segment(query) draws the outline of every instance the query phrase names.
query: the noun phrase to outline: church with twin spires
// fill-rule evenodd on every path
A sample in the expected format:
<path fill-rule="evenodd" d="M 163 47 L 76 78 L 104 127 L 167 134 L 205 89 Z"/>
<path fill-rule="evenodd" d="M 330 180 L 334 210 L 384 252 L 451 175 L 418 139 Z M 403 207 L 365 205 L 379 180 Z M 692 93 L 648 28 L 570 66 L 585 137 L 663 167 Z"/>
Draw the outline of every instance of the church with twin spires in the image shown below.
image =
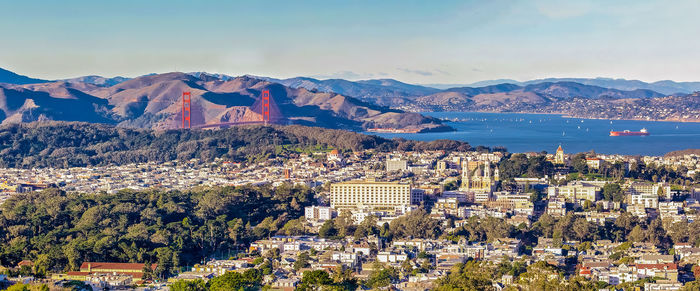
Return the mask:
<path fill-rule="evenodd" d="M 460 191 L 473 192 L 482 192 L 491 193 L 495 189 L 496 183 L 499 179 L 499 171 L 497 165 L 493 165 L 488 161 L 466 161 L 462 163 L 462 183 L 459 189 Z"/>

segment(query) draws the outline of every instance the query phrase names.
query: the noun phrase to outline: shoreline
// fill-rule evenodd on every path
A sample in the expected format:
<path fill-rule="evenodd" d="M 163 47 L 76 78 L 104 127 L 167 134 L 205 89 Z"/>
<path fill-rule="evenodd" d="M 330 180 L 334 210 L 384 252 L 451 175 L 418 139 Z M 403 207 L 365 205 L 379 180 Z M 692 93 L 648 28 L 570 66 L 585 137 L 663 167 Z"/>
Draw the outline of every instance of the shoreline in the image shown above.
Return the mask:
<path fill-rule="evenodd" d="M 416 113 L 427 113 L 450 112 L 475 113 L 504 114 L 508 114 L 510 113 L 517 114 L 522 114 L 545 115 L 556 115 L 563 118 L 578 119 L 598 120 L 621 121 L 636 121 L 659 122 L 666 122 L 689 123 L 700 123 L 700 120 L 669 119 L 657 119 L 625 118 L 613 118 L 591 117 L 584 117 L 569 115 L 568 113 L 558 112 L 547 113 L 539 112 L 509 111 L 508 112 L 500 111 L 420 111 Z"/>

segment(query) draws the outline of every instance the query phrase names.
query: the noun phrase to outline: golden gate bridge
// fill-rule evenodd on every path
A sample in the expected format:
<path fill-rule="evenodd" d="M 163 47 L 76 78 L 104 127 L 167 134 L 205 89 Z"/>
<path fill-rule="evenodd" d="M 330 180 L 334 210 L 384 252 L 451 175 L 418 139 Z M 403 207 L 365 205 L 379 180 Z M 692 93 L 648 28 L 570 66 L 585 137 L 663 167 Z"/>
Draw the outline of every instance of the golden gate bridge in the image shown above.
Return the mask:
<path fill-rule="evenodd" d="M 255 113 L 259 113 L 260 117 L 260 120 L 251 120 L 227 122 L 208 123 L 196 125 L 192 125 L 192 94 L 188 91 L 182 93 L 181 126 L 182 129 L 201 128 L 211 128 L 232 126 L 239 125 L 257 124 L 264 125 L 281 122 L 283 120 L 278 108 L 274 105 L 274 101 L 271 97 L 269 90 L 262 90 L 260 97 L 254 104 L 248 108 Z"/>

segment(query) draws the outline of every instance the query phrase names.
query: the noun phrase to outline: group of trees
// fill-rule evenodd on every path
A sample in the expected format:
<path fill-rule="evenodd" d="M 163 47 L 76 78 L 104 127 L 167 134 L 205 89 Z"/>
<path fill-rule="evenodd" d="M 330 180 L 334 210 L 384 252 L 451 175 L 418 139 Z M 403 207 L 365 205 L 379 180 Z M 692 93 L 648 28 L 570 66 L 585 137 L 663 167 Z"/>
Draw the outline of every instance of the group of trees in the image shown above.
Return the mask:
<path fill-rule="evenodd" d="M 501 219 L 493 217 L 481 218 L 475 216 L 468 219 L 465 224 L 455 229 L 451 235 L 464 237 L 467 241 L 472 242 L 492 241 L 499 238 L 509 238 L 518 236 L 515 227 Z"/>
<path fill-rule="evenodd" d="M 603 200 L 609 201 L 620 202 L 624 202 L 625 198 L 625 194 L 622 190 L 620 184 L 616 183 L 608 183 L 603 186 L 601 193 L 602 191 Z"/>
<path fill-rule="evenodd" d="M 526 244 L 535 245 L 539 237 L 552 238 L 556 244 L 561 245 L 567 241 L 591 242 L 596 240 L 605 239 L 617 242 L 623 242 L 627 241 L 652 243 L 663 249 L 669 249 L 672 244 L 681 243 L 690 243 L 694 245 L 700 245 L 700 222 L 662 222 L 659 218 L 651 221 L 642 220 L 632 214 L 624 212 L 613 222 L 607 222 L 603 225 L 587 221 L 585 217 L 570 213 L 562 217 L 555 217 L 545 213 L 530 227 L 523 225 L 516 227 L 502 219 L 493 217 L 482 218 L 474 217 L 467 219 L 465 223 L 449 232 L 445 232 L 445 228 L 437 220 L 430 218 L 425 210 L 419 209 L 406 215 L 399 217 L 388 224 L 377 226 L 375 217 L 370 217 L 357 226 L 352 223 L 352 217 L 346 214 L 328 221 L 321 226 L 319 233 L 320 237 L 332 238 L 354 236 L 359 239 L 371 235 L 375 235 L 388 240 L 399 238 L 434 238 L 441 237 L 455 241 L 463 240 L 473 242 L 492 241 L 499 238 L 515 238 L 523 240 Z M 617 189 L 612 191 L 617 194 Z M 617 196 L 611 196 L 613 200 Z"/>
<path fill-rule="evenodd" d="M 485 261 L 468 260 L 467 262 L 455 265 L 448 275 L 438 280 L 436 290 L 498 290 L 493 284 L 500 281 L 503 275 L 509 275 L 513 276 L 513 283 L 518 284 L 522 288 L 518 288 L 511 286 L 507 286 L 506 290 L 518 290 L 522 289 L 527 290 L 596 290 L 607 287 L 607 284 L 603 282 L 595 282 L 579 276 L 572 276 L 567 280 L 564 275 L 564 271 L 543 261 L 537 262 L 526 267 L 524 262 L 512 262 L 504 261 L 500 263 L 496 263 Z"/>
<path fill-rule="evenodd" d="M 303 273 L 300 284 L 295 288 L 300 291 L 323 290 L 355 290 L 359 288 L 366 289 L 370 288 L 375 289 L 386 287 L 395 282 L 399 277 L 399 271 L 392 267 L 387 267 L 378 263 L 374 263 L 372 270 L 366 280 L 357 280 L 352 275 L 352 270 L 343 267 L 339 265 L 329 273 L 324 270 L 317 270 L 307 271 Z"/>
<path fill-rule="evenodd" d="M 690 243 L 696 246 L 700 245 L 700 222 L 696 221 L 690 223 L 686 221 L 674 222 L 664 222 L 660 219 L 655 219 L 650 221 L 642 220 L 631 214 L 623 211 L 614 223 L 606 222 L 604 226 L 589 222 L 583 217 L 570 214 L 557 219 L 545 213 L 531 228 L 533 237 L 541 237 L 553 238 L 559 242 L 568 240 L 587 241 L 606 239 L 618 242 L 642 242 L 651 243 L 663 249 L 669 249 L 673 244 L 682 243 Z"/>
<path fill-rule="evenodd" d="M 295 125 L 289 126 L 239 126 L 218 130 L 176 130 L 160 131 L 123 128 L 100 124 L 61 122 L 14 124 L 0 126 L 0 167 L 30 168 L 35 167 L 62 167 L 108 165 L 117 165 L 142 162 L 159 162 L 197 158 L 208 161 L 218 158 L 241 161 L 259 159 L 290 153 L 295 149 L 326 147 L 336 148 L 345 151 L 356 151 L 375 149 L 380 151 L 411 150 L 469 151 L 472 147 L 466 142 L 447 140 L 438 140 L 429 142 L 400 139 L 389 140 L 380 137 L 347 131 Z"/>
<path fill-rule="evenodd" d="M 630 169 L 628 176 L 635 179 L 639 179 L 656 182 L 665 181 L 678 185 L 686 186 L 691 184 L 700 182 L 700 175 L 697 174 L 691 177 L 686 177 L 688 169 L 684 166 L 679 166 L 676 168 L 667 165 L 663 165 L 636 163 L 632 163 Z"/>
<path fill-rule="evenodd" d="M 594 176 L 611 180 L 620 180 L 623 178 L 629 178 L 656 182 L 665 181 L 678 185 L 685 186 L 695 183 L 700 182 L 700 173 L 690 178 L 686 174 L 688 169 L 683 166 L 673 167 L 665 165 L 659 165 L 653 164 L 647 165 L 640 162 L 633 162 L 628 166 L 621 162 L 604 162 L 596 169 L 589 167 L 586 160 L 588 157 L 595 156 L 595 153 L 579 153 L 572 156 L 569 163 L 570 169 L 578 179 L 584 175 Z M 524 154 L 516 153 L 505 157 L 499 164 L 499 169 L 502 180 L 508 180 L 518 177 L 541 177 L 554 173 L 554 165 L 549 161 L 547 161 L 545 153 L 529 156 Z"/>
<path fill-rule="evenodd" d="M 455 241 L 463 240 L 473 242 L 492 241 L 499 238 L 514 238 L 521 239 L 526 245 L 535 246 L 539 237 L 550 238 L 554 240 L 555 245 L 561 246 L 567 241 L 592 242 L 596 240 L 604 239 L 616 242 L 638 242 L 651 243 L 662 249 L 670 249 L 673 244 L 682 243 L 689 243 L 696 246 L 700 246 L 700 222 L 696 221 L 691 223 L 686 221 L 674 222 L 663 222 L 659 219 L 649 221 L 643 220 L 624 211 L 614 222 L 607 222 L 603 225 L 587 221 L 585 217 L 571 213 L 559 218 L 544 213 L 530 228 L 524 225 L 516 227 L 499 218 L 491 217 L 483 218 L 471 217 L 461 226 L 446 234 L 442 237 Z M 420 236 L 426 238 L 431 237 L 431 233 Z"/>
<path fill-rule="evenodd" d="M 542 155 L 528 156 L 524 154 L 512 154 L 508 157 L 502 159 L 498 166 L 500 173 L 501 180 L 506 180 L 518 177 L 529 177 L 533 178 L 542 177 L 545 175 L 552 175 L 555 166 L 550 162 L 546 160 L 546 156 Z"/>
<path fill-rule="evenodd" d="M 49 123 L 15 124 L 0 127 L 0 167 L 54 167 L 87 166 L 144 162 L 159 162 L 197 158 L 208 161 L 218 158 L 242 161 L 284 153 L 286 144 L 302 147 L 312 147 L 323 145 L 345 150 L 361 150 L 384 146 L 390 148 L 394 147 L 394 142 L 381 138 L 347 131 L 298 126 L 242 126 L 219 130 L 177 130 L 159 131 L 122 128 L 99 124 L 55 122 Z"/>
<path fill-rule="evenodd" d="M 170 290 L 175 291 L 204 291 L 208 290 L 215 291 L 242 290 L 246 291 L 259 290 L 262 286 L 263 278 L 263 274 L 261 270 L 254 268 L 253 269 L 249 269 L 241 273 L 237 272 L 227 272 L 226 274 L 212 278 L 206 282 L 200 279 L 194 280 L 180 280 L 175 282 L 170 286 Z"/>
<path fill-rule="evenodd" d="M 391 221 L 391 223 L 385 223 L 381 226 L 377 226 L 377 219 L 373 216 L 368 217 L 358 225 L 354 224 L 350 212 L 344 212 L 339 216 L 331 220 L 326 221 L 319 229 L 319 236 L 326 238 L 342 238 L 348 236 L 354 236 L 358 239 L 373 235 L 389 240 L 396 238 L 436 238 L 440 236 L 442 232 L 442 228 L 439 221 L 434 219 L 430 218 L 428 213 L 422 208 L 399 217 Z"/>
<path fill-rule="evenodd" d="M 304 206 L 312 204 L 313 194 L 310 188 L 285 184 L 275 188 L 268 186 L 219 187 L 194 189 L 187 191 L 122 191 L 114 195 L 102 194 L 67 193 L 54 189 L 18 195 L 8 200 L 0 207 L 0 265 L 14 265 L 23 258 L 33 260 L 35 275 L 41 276 L 49 272 L 58 272 L 78 269 L 83 261 L 102 261 L 158 263 L 154 276 L 165 277 L 180 267 L 199 262 L 204 258 L 217 255 L 222 256 L 244 249 L 247 242 L 284 232 L 287 222 L 302 216 Z"/>

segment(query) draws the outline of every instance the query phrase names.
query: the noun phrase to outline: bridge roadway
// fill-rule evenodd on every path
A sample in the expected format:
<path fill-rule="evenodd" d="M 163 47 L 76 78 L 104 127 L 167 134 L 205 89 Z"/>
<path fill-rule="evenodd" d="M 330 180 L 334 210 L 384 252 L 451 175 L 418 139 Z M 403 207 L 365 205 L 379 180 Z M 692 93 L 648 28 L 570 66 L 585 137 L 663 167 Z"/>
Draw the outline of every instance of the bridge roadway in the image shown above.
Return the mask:
<path fill-rule="evenodd" d="M 192 128 L 209 128 L 225 126 L 244 125 L 263 125 L 268 124 L 271 122 L 259 121 L 242 121 L 238 122 L 228 122 L 216 123 L 206 124 L 202 125 L 192 126 Z"/>

